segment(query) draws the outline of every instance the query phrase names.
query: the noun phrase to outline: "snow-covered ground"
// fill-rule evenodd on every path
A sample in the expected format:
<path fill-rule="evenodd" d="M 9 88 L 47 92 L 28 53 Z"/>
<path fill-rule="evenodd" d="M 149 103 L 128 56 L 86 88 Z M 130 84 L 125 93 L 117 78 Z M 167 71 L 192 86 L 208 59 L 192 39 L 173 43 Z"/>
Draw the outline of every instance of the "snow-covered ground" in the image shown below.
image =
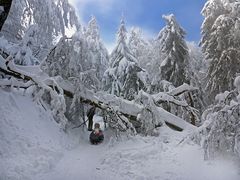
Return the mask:
<path fill-rule="evenodd" d="M 240 170 L 238 164 L 232 160 L 220 159 L 213 161 L 203 161 L 203 150 L 192 142 L 178 145 L 187 132 L 176 132 L 166 127 L 160 128 L 160 137 L 144 137 L 138 136 L 127 139 L 123 137 L 117 142 L 113 134 L 110 130 L 105 130 L 105 141 L 101 144 L 96 146 L 89 144 L 88 139 L 89 132 L 85 132 L 79 133 L 79 128 L 71 132 L 65 133 L 60 130 L 58 125 L 52 118 L 50 112 L 46 112 L 41 106 L 34 102 L 29 96 L 24 96 L 19 92 L 10 93 L 0 89 L 0 180 L 90 180 L 94 179 L 107 180 L 150 180 L 154 179 L 161 180 L 240 180 Z M 98 117 L 95 121 L 99 121 L 102 119 Z"/>

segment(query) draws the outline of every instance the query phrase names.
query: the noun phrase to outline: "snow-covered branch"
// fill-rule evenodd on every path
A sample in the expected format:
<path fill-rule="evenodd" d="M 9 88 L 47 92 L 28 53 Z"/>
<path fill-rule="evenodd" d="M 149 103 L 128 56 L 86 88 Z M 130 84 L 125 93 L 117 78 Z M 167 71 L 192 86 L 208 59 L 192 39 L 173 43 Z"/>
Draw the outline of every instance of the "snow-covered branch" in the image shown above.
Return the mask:
<path fill-rule="evenodd" d="M 152 95 L 153 98 L 156 105 L 159 105 L 163 103 L 173 104 L 177 106 L 182 107 L 188 112 L 190 113 L 191 117 L 191 121 L 194 126 L 197 119 L 198 121 L 198 117 L 199 111 L 195 108 L 191 106 L 185 101 L 177 99 L 177 97 L 184 93 L 194 91 L 199 89 L 191 86 L 188 86 L 190 85 L 184 83 L 184 84 L 178 87 L 173 89 L 170 91 L 166 93 L 165 92 L 161 92 L 157 94 Z"/>
<path fill-rule="evenodd" d="M 34 82 L 29 81 L 25 83 L 16 79 L 17 78 L 12 77 L 11 79 L 0 79 L 0 87 L 4 87 L 9 86 L 17 88 L 21 88 L 26 89 L 36 84 L 32 83 Z"/>
<path fill-rule="evenodd" d="M 28 67 L 21 69 L 21 66 L 16 66 L 13 61 L 12 57 L 10 56 L 5 60 L 1 55 L 0 58 L 0 71 L 12 77 L 22 80 L 22 82 L 18 80 L 18 81 L 14 79 L 10 80 L 2 79 L 0 82 L 1 85 L 14 87 L 23 88 L 25 89 L 33 85 L 36 85 L 36 89 L 34 93 L 35 99 L 39 99 L 43 97 L 44 93 L 48 93 L 50 96 L 50 106 L 53 114 L 56 120 L 56 121 L 60 123 L 61 128 L 65 129 L 67 121 L 67 120 L 64 114 L 66 109 L 65 101 L 64 97 L 64 93 L 62 89 L 53 78 L 50 78 L 38 68 L 37 67 Z"/>

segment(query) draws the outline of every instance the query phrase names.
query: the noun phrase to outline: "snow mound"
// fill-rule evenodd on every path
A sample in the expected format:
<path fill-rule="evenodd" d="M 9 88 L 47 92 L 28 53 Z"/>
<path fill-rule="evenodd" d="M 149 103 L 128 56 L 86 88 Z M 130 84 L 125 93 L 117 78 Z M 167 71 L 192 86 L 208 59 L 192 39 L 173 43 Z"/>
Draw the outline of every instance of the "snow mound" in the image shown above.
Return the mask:
<path fill-rule="evenodd" d="M 7 180 L 23 179 L 27 180 L 31 177 L 41 173 L 49 172 L 62 157 L 63 149 L 71 148 L 74 144 L 64 133 L 59 130 L 59 126 L 54 120 L 49 112 L 45 111 L 41 106 L 34 102 L 31 97 L 21 95 L 20 92 L 11 93 L 0 89 L 0 148 L 0 179 L 9 179 Z"/>
<path fill-rule="evenodd" d="M 97 172 L 99 179 L 104 179 L 106 176 L 109 179 L 128 180 L 135 179 L 143 180 L 147 179 L 152 180 L 161 180 L 159 179 L 168 180 L 193 180 L 191 179 L 200 180 L 238 180 L 240 176 L 236 164 L 229 160 L 224 159 L 220 159 L 211 162 L 203 160 L 203 151 L 199 146 L 191 142 L 187 144 L 179 145 L 179 141 L 183 138 L 185 133 L 172 131 L 169 129 L 164 127 L 160 129 L 160 137 L 137 137 L 123 143 L 118 144 L 117 146 L 111 149 L 110 154 L 108 151 L 108 156 L 102 160 L 101 166 L 99 166 L 100 171 Z"/>
<path fill-rule="evenodd" d="M 219 103 L 223 103 L 227 97 L 230 93 L 229 91 L 225 91 L 224 93 L 220 93 L 216 95 L 215 100 L 215 101 Z"/>

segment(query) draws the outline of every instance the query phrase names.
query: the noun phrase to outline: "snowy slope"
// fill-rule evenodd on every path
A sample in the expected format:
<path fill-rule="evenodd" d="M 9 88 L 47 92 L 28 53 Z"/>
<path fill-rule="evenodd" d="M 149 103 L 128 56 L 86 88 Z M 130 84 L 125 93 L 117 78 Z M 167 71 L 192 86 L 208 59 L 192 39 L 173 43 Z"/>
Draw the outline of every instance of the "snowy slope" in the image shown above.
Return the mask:
<path fill-rule="evenodd" d="M 203 151 L 198 145 L 191 143 L 189 144 L 179 145 L 179 143 L 184 136 L 184 133 L 172 131 L 168 128 L 160 128 L 160 137 L 149 137 L 133 139 L 126 143 L 120 143 L 109 152 L 108 156 L 103 159 L 100 166 L 102 172 L 98 172 L 101 178 L 108 177 L 109 180 L 115 177 L 120 180 L 130 179 L 143 180 L 216 180 L 240 180 L 239 168 L 233 161 L 224 159 L 208 162 L 203 160 Z"/>
<path fill-rule="evenodd" d="M 207 162 L 203 160 L 203 151 L 199 146 L 192 143 L 177 145 L 188 132 L 176 132 L 166 127 L 160 128 L 160 137 L 144 137 L 138 136 L 127 139 L 123 137 L 120 141 L 116 141 L 113 135 L 109 130 L 105 131 L 105 141 L 98 146 L 90 145 L 88 141 L 89 132 L 79 133 L 79 128 L 74 132 L 65 133 L 59 130 L 58 124 L 53 120 L 50 113 L 45 111 L 42 107 L 33 102 L 31 98 L 18 92 L 10 93 L 0 89 L 0 180 L 93 180 L 91 179 L 110 180 L 150 180 L 154 179 L 159 180 L 190 180 L 194 179 L 199 180 L 240 180 L 239 167 L 233 161 L 221 159 L 214 161 Z M 102 119 L 98 118 L 94 120 L 100 121 Z"/>
<path fill-rule="evenodd" d="M 22 96 L 19 92 L 11 93 L 4 91 L 0 89 L 0 180 L 7 179 L 23 179 L 27 180 L 33 178 L 28 178 L 36 175 L 50 171 L 61 158 L 63 155 L 63 149 L 69 148 L 73 143 L 64 133 L 60 131 L 58 126 L 52 118 L 50 113 L 46 112 L 42 107 L 33 102 L 31 98 L 26 96 Z"/>

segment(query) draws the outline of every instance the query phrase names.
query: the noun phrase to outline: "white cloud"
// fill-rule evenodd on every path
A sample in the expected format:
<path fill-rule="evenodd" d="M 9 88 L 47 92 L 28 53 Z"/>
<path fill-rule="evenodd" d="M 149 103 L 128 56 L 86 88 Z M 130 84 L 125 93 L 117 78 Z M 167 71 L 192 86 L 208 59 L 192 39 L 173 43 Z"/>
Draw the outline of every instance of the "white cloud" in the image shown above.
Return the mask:
<path fill-rule="evenodd" d="M 86 7 L 89 4 L 93 4 L 98 8 L 100 13 L 104 14 L 108 12 L 113 8 L 113 6 L 114 0 L 69 0 L 69 3 L 73 5 L 76 10 L 77 13 L 79 17 L 81 23 L 83 24 L 87 23 L 82 20 L 83 14 L 86 10 L 85 6 Z"/>
<path fill-rule="evenodd" d="M 68 0 L 71 5 L 72 3 L 73 7 L 75 5 L 77 0 Z"/>

